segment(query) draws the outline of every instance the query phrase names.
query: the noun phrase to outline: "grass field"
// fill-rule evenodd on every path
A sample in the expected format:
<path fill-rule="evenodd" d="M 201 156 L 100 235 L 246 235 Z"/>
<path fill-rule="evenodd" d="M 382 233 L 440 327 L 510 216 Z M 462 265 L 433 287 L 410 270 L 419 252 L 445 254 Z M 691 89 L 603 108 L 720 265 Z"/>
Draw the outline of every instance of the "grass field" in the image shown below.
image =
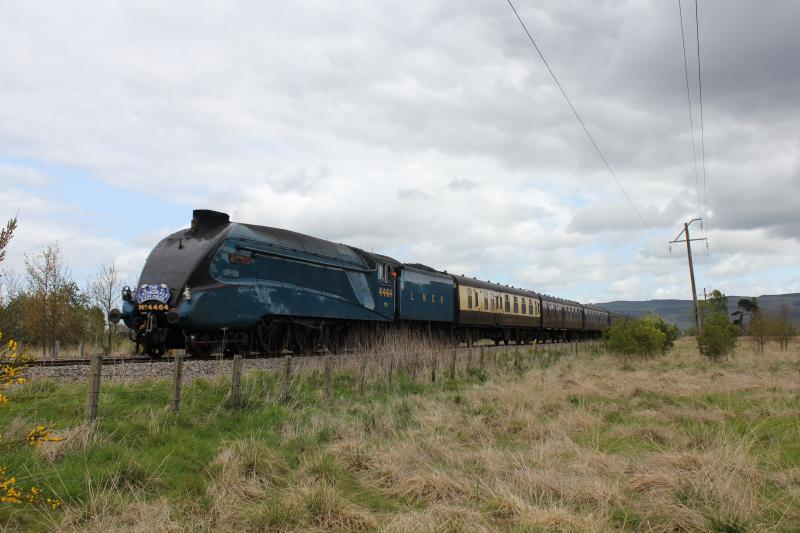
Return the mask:
<path fill-rule="evenodd" d="M 800 348 L 794 343 L 786 353 L 770 345 L 764 355 L 743 344 L 729 360 L 716 364 L 699 357 L 691 339 L 682 339 L 670 354 L 650 361 L 626 361 L 594 353 L 549 360 L 527 357 L 524 371 L 493 372 L 430 385 L 415 384 L 401 374 L 390 388 L 374 383 L 362 397 L 353 392 L 353 377 L 338 376 L 332 406 L 319 401 L 317 377 L 296 381 L 290 405 L 277 404 L 279 385 L 271 374 L 245 378 L 243 410 L 224 408 L 228 382 L 197 381 L 187 386 L 184 407 L 178 415 L 169 411 L 169 383 L 149 382 L 114 385 L 104 401 L 103 415 L 93 426 L 82 423 L 83 386 L 35 382 L 16 392 L 33 399 L 9 404 L 0 411 L 9 438 L 41 420 L 51 421 L 65 441 L 5 451 L 2 461 L 18 473 L 18 484 L 35 483 L 64 500 L 63 509 L 48 511 L 0 504 L 0 527 L 66 531 L 311 530 L 474 531 L 505 529 L 532 531 L 605 531 L 612 529 L 647 531 L 800 531 Z"/>

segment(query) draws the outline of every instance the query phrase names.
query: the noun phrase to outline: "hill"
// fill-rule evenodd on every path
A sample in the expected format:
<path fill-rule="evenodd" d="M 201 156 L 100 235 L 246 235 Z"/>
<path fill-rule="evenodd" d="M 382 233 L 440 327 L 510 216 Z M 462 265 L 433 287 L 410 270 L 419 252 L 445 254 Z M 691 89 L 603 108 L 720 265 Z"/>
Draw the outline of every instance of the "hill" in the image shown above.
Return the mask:
<path fill-rule="evenodd" d="M 693 323 L 691 300 L 664 299 L 664 300 L 632 301 L 616 301 L 597 304 L 602 307 L 617 312 L 637 317 L 650 313 L 658 314 L 668 322 L 676 324 L 683 330 L 689 328 Z M 800 292 L 780 295 L 764 295 L 757 297 L 760 307 L 766 312 L 772 314 L 780 314 L 783 304 L 787 306 L 790 320 L 796 324 L 800 324 Z M 751 297 L 731 295 L 728 298 L 730 314 L 737 309 L 737 304 L 740 299 Z"/>

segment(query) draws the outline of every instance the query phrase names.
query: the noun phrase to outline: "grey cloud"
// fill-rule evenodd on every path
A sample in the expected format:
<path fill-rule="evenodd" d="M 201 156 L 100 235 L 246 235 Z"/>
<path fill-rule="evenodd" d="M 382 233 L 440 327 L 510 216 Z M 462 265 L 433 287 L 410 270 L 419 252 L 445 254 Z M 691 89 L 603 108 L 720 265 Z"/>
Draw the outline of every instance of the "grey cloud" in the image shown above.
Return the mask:
<path fill-rule="evenodd" d="M 402 200 L 419 200 L 429 198 L 429 195 L 423 191 L 419 188 L 408 188 L 404 189 L 397 189 L 397 197 Z"/>
<path fill-rule="evenodd" d="M 152 3 L 113 7 L 77 3 L 67 13 L 43 4 L 11 1 L 0 21 L 4 49 L 11 51 L 0 66 L 0 156 L 81 169 L 124 188 L 154 188 L 186 209 L 200 203 L 228 210 L 243 220 L 287 227 L 444 266 L 461 266 L 519 283 L 544 271 L 553 285 L 594 294 L 622 278 L 646 277 L 651 268 L 665 269 L 640 222 L 625 203 L 509 9 L 501 3 L 472 3 L 454 11 L 447 2 L 310 3 L 280 8 L 269 3 L 219 4 L 200 0 L 186 10 Z M 515 3 L 626 188 L 660 238 L 671 239 L 681 221 L 697 214 L 677 11 L 675 2 L 549 1 Z M 800 191 L 795 163 L 800 157 L 798 38 L 794 28 L 800 7 L 792 1 L 729 3 L 711 0 L 700 3 L 709 202 L 712 232 L 757 232 L 772 250 L 799 233 L 794 199 Z M 584 249 L 604 246 L 609 263 L 618 251 L 635 265 L 625 269 L 603 268 Z M 741 254 L 759 255 L 756 241 L 743 238 Z M 590 276 L 602 272 L 595 285 L 581 287 L 573 276 Z M 43 214 L 40 225 L 58 228 L 60 218 Z M 720 261 L 736 253 L 726 238 Z M 649 290 L 645 284 L 620 286 L 619 290 Z M 674 283 L 660 270 L 666 292 Z"/>
<path fill-rule="evenodd" d="M 447 185 L 447 188 L 453 191 L 471 190 L 477 186 L 475 182 L 469 179 L 463 178 L 452 179 Z"/>

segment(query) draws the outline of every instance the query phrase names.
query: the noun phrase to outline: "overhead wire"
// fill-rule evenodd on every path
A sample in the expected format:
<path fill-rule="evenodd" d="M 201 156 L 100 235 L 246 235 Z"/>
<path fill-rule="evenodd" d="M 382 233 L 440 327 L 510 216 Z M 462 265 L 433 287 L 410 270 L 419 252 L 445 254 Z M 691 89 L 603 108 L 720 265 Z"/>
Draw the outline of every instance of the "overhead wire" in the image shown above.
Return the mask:
<path fill-rule="evenodd" d="M 516 9 L 511 0 L 507 0 L 508 4 L 514 13 L 517 19 L 561 93 L 601 160 L 613 178 L 620 190 L 659 248 L 663 247 L 660 242 L 656 237 L 652 229 L 643 216 L 624 187 L 594 138 L 566 92 L 563 86 L 559 80 Z"/>
<path fill-rule="evenodd" d="M 703 96 L 702 86 L 701 63 L 698 1 L 694 0 L 695 8 L 696 35 L 697 45 L 697 68 L 699 95 L 700 118 L 701 140 L 701 153 L 703 177 L 704 205 L 704 220 L 703 228 L 705 232 L 706 242 L 705 250 L 706 256 L 706 269 L 710 264 L 710 252 L 708 242 L 709 227 L 708 212 L 707 175 L 705 156 L 704 131 Z"/>
<path fill-rule="evenodd" d="M 685 38 L 684 23 L 682 12 L 681 0 L 677 0 L 679 10 L 682 44 L 686 91 L 688 109 L 692 149 L 696 190 L 696 194 L 698 213 L 698 217 L 702 216 L 701 200 L 699 184 L 699 179 L 696 148 L 694 132 L 693 117 L 689 82 L 688 67 Z"/>

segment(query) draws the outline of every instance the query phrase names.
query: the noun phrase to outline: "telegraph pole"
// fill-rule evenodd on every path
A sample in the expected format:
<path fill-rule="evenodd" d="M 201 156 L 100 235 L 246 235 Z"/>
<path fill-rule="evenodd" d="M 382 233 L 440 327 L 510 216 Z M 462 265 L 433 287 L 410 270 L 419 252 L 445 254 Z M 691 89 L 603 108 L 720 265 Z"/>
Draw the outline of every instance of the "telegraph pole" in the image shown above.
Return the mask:
<path fill-rule="evenodd" d="M 700 322 L 694 272 L 691 248 L 691 241 L 706 240 L 705 238 L 691 239 L 689 229 L 690 224 L 696 221 L 702 221 L 698 217 L 684 224 L 684 228 L 673 241 L 669 243 L 686 242 L 688 260 L 693 302 L 693 309 L 697 332 L 699 333 L 700 329 Z M 681 235 L 685 235 L 685 239 L 681 239 Z"/>

